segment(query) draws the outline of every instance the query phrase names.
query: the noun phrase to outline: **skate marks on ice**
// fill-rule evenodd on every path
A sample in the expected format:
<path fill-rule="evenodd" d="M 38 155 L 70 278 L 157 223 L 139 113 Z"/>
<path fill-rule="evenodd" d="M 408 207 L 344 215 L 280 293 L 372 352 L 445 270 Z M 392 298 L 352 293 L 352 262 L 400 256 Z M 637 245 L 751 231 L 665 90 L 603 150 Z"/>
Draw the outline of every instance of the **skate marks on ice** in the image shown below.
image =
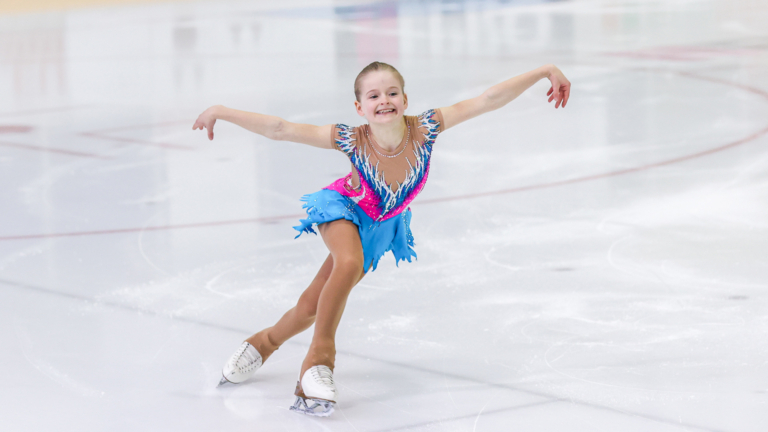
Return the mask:
<path fill-rule="evenodd" d="M 38 346 L 33 342 L 33 338 L 21 322 L 19 317 L 15 317 L 13 324 L 15 335 L 22 354 L 28 363 L 35 369 L 48 378 L 65 388 L 82 397 L 93 398 L 103 397 L 105 392 L 80 381 L 73 377 L 69 374 L 60 370 L 52 364 L 44 360 L 41 352 L 35 352 L 39 350 L 44 351 L 48 350 L 46 346 Z M 5 281 L 0 281 L 0 283 L 5 283 Z"/>
<path fill-rule="evenodd" d="M 180 133 L 129 133 L 123 113 L 138 105 L 99 118 L 95 109 L 76 123 L 92 137 L 69 140 L 42 120 L 34 125 L 52 147 L 120 160 L 88 159 L 90 165 L 55 167 L 86 158 L 6 147 L 0 161 L 29 162 L 33 175 L 21 172 L 20 202 L 44 222 L 28 222 L 20 212 L 18 235 L 52 232 L 26 239 L 42 242 L 23 252 L 20 242 L 3 241 L 2 279 L 28 285 L 26 290 L 3 286 L 4 293 L 36 307 L 5 309 L 19 314 L 7 335 L 19 345 L 17 366 L 52 385 L 26 397 L 27 383 L 10 389 L 7 398 L 20 407 L 62 390 L 70 394 L 51 402 L 102 400 L 94 391 L 121 392 L 114 378 L 80 355 L 86 352 L 118 360 L 129 376 L 145 366 L 164 368 L 156 383 L 142 374 L 124 385 L 143 418 L 159 424 L 192 417 L 188 430 L 247 429 L 258 423 L 263 430 L 568 430 L 693 430 L 696 424 L 724 430 L 750 430 L 764 423 L 738 414 L 764 411 L 763 360 L 765 285 L 761 183 L 764 109 L 753 91 L 712 81 L 720 79 L 761 87 L 764 67 L 763 8 L 731 2 L 588 5 L 578 1 L 530 5 L 496 2 L 430 4 L 427 16 L 411 2 L 340 9 L 363 17 L 333 20 L 335 8 L 322 8 L 323 17 L 254 17 L 219 1 L 213 20 L 177 20 L 172 9 L 140 10 L 129 29 L 141 28 L 140 14 L 153 20 L 153 37 L 164 37 L 155 67 L 136 63 L 137 78 L 153 77 L 158 103 L 145 104 L 144 123 L 190 115 L 182 109 L 225 94 L 225 102 L 255 111 L 277 109 L 294 121 L 320 121 L 324 114 L 291 100 L 281 105 L 276 95 L 291 95 L 300 70 L 314 70 L 330 82 L 350 82 L 344 71 L 378 53 L 368 39 L 392 44 L 386 53 L 427 100 L 472 96 L 514 69 L 567 59 L 580 97 L 556 118 L 567 118 L 565 133 L 536 127 L 535 135 L 515 127 L 500 131 L 504 118 L 512 125 L 553 122 L 542 106 L 538 87 L 489 123 L 479 120 L 488 148 L 502 156 L 489 161 L 465 144 L 475 128 L 451 131 L 437 157 L 426 193 L 460 202 L 464 193 L 479 212 L 460 212 L 442 227 L 425 220 L 457 209 L 450 203 L 419 206 L 414 222 L 421 262 L 390 278 L 386 266 L 357 288 L 344 322 L 348 355 L 339 354 L 341 405 L 332 418 L 318 420 L 289 413 L 290 393 L 305 347 L 302 337 L 271 358 L 260 375 L 241 387 L 212 389 L 230 345 L 290 307 L 313 270 L 303 265 L 320 247 L 282 255 L 296 267 L 274 269 L 272 281 L 257 263 L 264 253 L 266 270 L 275 264 L 263 250 L 208 247 L 263 237 L 266 218 L 227 220 L 269 208 L 291 213 L 290 198 L 259 195 L 259 208 L 227 208 L 202 216 L 214 206 L 186 207 L 162 224 L 161 212 L 137 210 L 131 217 L 85 221 L 88 209 L 76 207 L 81 195 L 59 194 L 92 184 L 73 181 L 69 169 L 92 180 L 124 165 L 152 159 L 155 181 L 118 191 L 120 209 L 181 201 L 164 187 L 201 178 L 189 155 L 215 160 L 238 157 L 264 175 L 222 179 L 214 188 L 296 189 L 318 179 L 304 172 L 287 182 L 270 182 L 278 152 L 241 153 L 252 139 L 227 154 L 204 154 L 205 139 L 189 141 Z M 85 57 L 100 77 L 130 77 L 109 73 L 136 52 L 118 39 L 109 54 L 86 40 L 112 41 L 89 26 L 66 36 L 68 51 L 56 54 L 72 65 L 65 93 L 75 100 L 96 100 L 96 93 L 82 93 Z M 29 115 L 61 105 L 58 95 L 45 96 L 27 77 L 5 94 Z M 84 261 L 105 263 L 111 248 L 125 238 L 114 233 L 140 233 L 139 250 L 115 249 L 113 267 L 71 267 L 73 253 L 91 246 L 95 253 Z M 139 102 L 141 91 L 113 91 L 110 81 L 96 81 L 107 91 L 98 110 L 121 99 Z M 718 192 L 714 179 L 753 163 L 751 173 Z M 681 158 L 751 137 L 755 143 L 694 160 Z M 672 160 L 680 163 L 586 183 L 584 179 Z M 626 71 L 649 65 L 711 75 L 709 84 L 671 71 Z M 17 61 L 28 76 L 51 52 L 33 53 Z M 109 331 L 133 338 L 127 357 L 103 335 Z M 290 66 L 291 76 L 277 77 L 262 66 L 266 58 Z M 134 418 L 124 403 L 99 406 L 113 418 Z M 478 197 L 474 191 L 507 192 L 516 185 L 520 194 L 498 195 L 500 204 Z M 10 40 L 38 39 L 39 32 L 9 27 Z M 196 41 L 218 41 L 223 47 L 175 45 L 185 33 Z M 40 324 L 49 317 L 55 320 L 65 337 L 52 338 Z M 524 223 L 493 239 L 505 221 L 520 216 Z M 153 142 L 197 145 L 195 152 L 154 146 Z M 456 233 L 455 226 L 476 226 L 488 218 L 499 218 L 468 233 Z M 254 83 L 237 98 L 232 84 L 242 80 Z M 658 15 L 679 23 L 658 33 Z M 616 67 L 585 68 L 594 57 Z M 184 95 L 198 94 L 194 82 L 208 90 L 194 102 Z M 476 176 L 481 162 L 497 175 Z M 650 413 L 665 424 L 634 416 L 633 412 Z M 461 344 L 476 357 L 461 363 Z M 76 29 L 82 13 L 64 14 Z M 455 95 L 440 89 L 446 83 L 459 84 Z M 338 106 L 329 98 L 320 103 L 329 113 Z M 473 180 L 460 185 L 440 172 Z M 50 355 L 42 345 L 63 340 Z M 424 78 L 431 68 L 447 73 Z M 210 67 L 198 49 L 220 66 Z M 204 228 L 228 224 L 231 230 Z M 92 243 L 67 243 L 75 237 Z M 633 203 L 621 190 L 637 195 Z M 122 35 L 121 24 L 109 27 Z"/>
<path fill-rule="evenodd" d="M 419 382 L 419 375 L 425 374 L 439 380 L 447 378 L 511 392 L 515 394 L 544 399 L 534 403 L 516 403 L 515 406 L 504 409 L 500 408 L 485 411 L 486 416 L 494 413 L 523 408 L 529 406 L 533 407 L 547 402 L 566 402 L 574 404 L 649 420 L 655 422 L 672 424 L 702 430 L 713 430 L 686 423 L 680 423 L 676 421 L 625 410 L 617 410 L 613 408 L 602 406 L 572 398 L 559 397 L 553 394 L 527 389 L 523 387 L 502 383 L 486 381 L 467 375 L 432 369 L 416 364 L 401 362 L 340 350 L 338 355 L 365 361 L 372 361 L 407 371 L 411 374 L 415 373 L 414 380 L 408 382 Z M 200 327 L 206 327 L 221 331 L 236 333 L 240 335 L 247 335 L 249 330 L 204 321 L 182 316 L 170 316 L 164 313 L 155 313 L 147 309 L 140 309 L 120 303 L 108 302 L 31 285 L 17 283 L 5 280 L 0 280 L 4 285 L 26 290 L 32 290 L 41 294 L 52 295 L 109 308 L 116 308 L 128 312 L 159 317 Z M 303 349 L 309 348 L 307 344 L 290 341 L 285 345 L 291 345 Z M 477 418 L 477 412 L 456 417 L 457 420 Z M 212 377 L 220 374 L 220 370 L 211 369 Z M 211 395 L 214 390 L 204 390 L 205 394 Z M 354 401 L 345 399 L 346 405 L 350 405 Z M 418 396 L 418 393 L 409 392 L 413 396 Z M 216 386 L 212 380 L 209 387 Z"/>
<path fill-rule="evenodd" d="M 674 164 L 706 156 L 750 142 L 768 133 L 768 128 L 763 127 L 750 135 L 718 146 L 660 161 L 647 160 L 647 164 L 593 174 L 571 176 L 563 180 L 550 181 L 509 189 L 493 190 L 469 194 L 419 200 L 414 205 L 418 206 L 428 204 L 540 189 L 566 185 L 610 177 L 623 175 Z M 589 149 L 582 148 L 574 151 L 572 155 L 563 151 L 525 156 L 521 154 L 515 158 L 519 166 L 515 167 L 516 176 L 526 178 L 532 175 L 521 175 L 527 169 L 543 166 L 547 171 L 562 174 L 563 169 L 558 169 L 560 165 L 567 171 L 581 165 L 589 165 L 601 159 L 613 160 L 622 159 L 621 155 L 635 157 L 636 150 L 627 150 L 623 148 L 629 143 L 623 142 L 621 146 L 606 148 L 599 146 Z M 259 222 L 268 223 L 284 219 L 293 219 L 302 215 L 297 214 L 223 221 L 207 222 L 162 226 L 150 226 L 147 222 L 143 227 L 85 232 L 74 232 L 0 237 L 0 240 L 26 239 L 39 238 L 105 234 L 123 232 L 139 232 L 180 228 L 188 228 L 235 224 L 243 224 Z M 673 69 L 614 66 L 610 68 L 603 66 L 603 70 L 627 73 L 670 75 L 691 80 L 704 81 L 713 86 L 723 86 L 735 88 L 745 95 L 765 101 L 768 97 L 768 92 L 751 86 L 742 85 L 731 81 Z M 741 131 L 756 124 L 754 120 L 730 121 L 717 118 L 714 124 L 719 136 L 731 136 L 730 131 Z M 649 143 L 633 143 L 643 145 L 643 158 L 647 157 L 655 147 Z M 57 170 L 62 174 L 72 175 L 74 164 L 69 164 Z M 45 189 L 50 187 L 50 178 L 53 174 L 49 172 L 45 176 Z M 664 144 L 680 144 L 676 140 L 666 137 L 670 142 Z M 444 158 L 448 158 L 453 149 L 446 149 Z M 574 159 L 580 159 L 583 164 L 574 164 Z M 703 118 L 697 122 L 704 123 L 711 120 Z M 166 199 L 165 195 L 161 194 L 160 199 Z M 522 97 L 531 97 L 526 94 Z"/>

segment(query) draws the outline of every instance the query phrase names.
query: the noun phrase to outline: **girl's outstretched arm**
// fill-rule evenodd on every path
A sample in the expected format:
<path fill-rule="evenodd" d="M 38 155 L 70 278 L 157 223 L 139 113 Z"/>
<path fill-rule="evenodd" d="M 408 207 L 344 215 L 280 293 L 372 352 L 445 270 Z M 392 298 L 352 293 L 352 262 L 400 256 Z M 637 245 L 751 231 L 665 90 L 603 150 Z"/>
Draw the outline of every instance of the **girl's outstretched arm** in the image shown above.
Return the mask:
<path fill-rule="evenodd" d="M 237 110 L 219 105 L 215 105 L 205 110 L 198 118 L 193 125 L 193 129 L 207 129 L 209 141 L 213 139 L 213 128 L 216 120 L 221 119 L 235 124 L 253 132 L 274 140 L 289 141 L 300 143 L 322 148 L 333 149 L 330 138 L 332 129 L 332 125 L 319 126 L 289 122 L 279 117 Z"/>
<path fill-rule="evenodd" d="M 555 108 L 565 107 L 570 95 L 571 84 L 559 69 L 555 66 L 550 64 L 517 76 L 491 87 L 478 97 L 462 101 L 448 107 L 441 108 L 444 124 L 442 128 L 444 130 L 484 113 L 500 108 L 512 101 L 538 81 L 544 78 L 548 78 L 552 84 L 548 92 L 549 102 L 556 101 Z"/>

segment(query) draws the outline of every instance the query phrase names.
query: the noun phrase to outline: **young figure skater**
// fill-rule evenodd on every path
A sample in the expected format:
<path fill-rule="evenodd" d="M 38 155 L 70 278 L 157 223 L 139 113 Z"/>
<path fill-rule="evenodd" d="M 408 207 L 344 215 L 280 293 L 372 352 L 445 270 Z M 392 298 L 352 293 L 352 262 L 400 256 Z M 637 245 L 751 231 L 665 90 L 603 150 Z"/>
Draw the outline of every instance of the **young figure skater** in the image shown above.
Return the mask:
<path fill-rule="evenodd" d="M 556 101 L 555 108 L 566 107 L 570 93 L 570 83 L 556 66 L 546 65 L 493 86 L 479 96 L 439 109 L 431 109 L 417 116 L 404 116 L 409 100 L 404 91 L 404 80 L 395 68 L 385 63 L 373 62 L 361 71 L 354 83 L 356 112 L 369 123 L 358 127 L 350 127 L 342 124 L 319 126 L 292 123 L 278 117 L 235 110 L 218 105 L 208 108 L 194 121 L 193 130 L 207 128 L 209 140 L 213 140 L 213 127 L 217 119 L 225 120 L 276 141 L 290 141 L 343 152 L 351 161 L 351 173 L 319 191 L 302 197 L 308 217 L 294 228 L 300 233 L 316 233 L 311 226 L 315 224 L 330 253 L 315 277 L 293 307 L 273 326 L 262 330 L 247 339 L 223 367 L 221 383 L 240 383 L 253 376 L 257 369 L 287 340 L 315 324 L 313 339 L 301 367 L 295 392 L 296 400 L 291 409 L 311 415 L 326 416 L 332 413 L 338 397 L 333 378 L 335 355 L 335 336 L 349 293 L 368 271 L 376 269 L 379 259 L 388 251 L 393 251 L 396 263 L 416 257 L 410 226 L 411 212 L 408 206 L 423 188 L 427 180 L 432 151 L 438 134 L 476 116 L 502 107 L 543 78 L 550 79 L 549 102 Z"/>

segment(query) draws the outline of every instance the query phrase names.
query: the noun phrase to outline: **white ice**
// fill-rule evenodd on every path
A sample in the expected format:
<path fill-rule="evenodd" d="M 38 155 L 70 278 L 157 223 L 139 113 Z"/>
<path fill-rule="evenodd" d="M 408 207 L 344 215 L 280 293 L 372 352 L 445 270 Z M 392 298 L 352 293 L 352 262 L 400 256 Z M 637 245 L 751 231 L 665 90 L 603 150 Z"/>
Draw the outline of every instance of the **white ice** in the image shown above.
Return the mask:
<path fill-rule="evenodd" d="M 0 431 L 767 431 L 768 416 L 768 2 L 754 0 L 666 1 L 424 1 L 407 2 L 239 1 L 143 3 L 2 14 L 0 24 Z M 273 323 L 293 305 L 328 253 L 319 236 L 294 237 L 303 196 L 348 173 L 349 163 L 341 153 L 263 138 L 221 121 L 212 142 L 190 126 L 201 111 L 216 103 L 302 122 L 361 124 L 353 108 L 352 82 L 360 69 L 373 59 L 392 63 L 403 72 L 412 115 L 474 96 L 497 82 L 547 63 L 557 64 L 573 82 L 572 99 L 564 110 L 547 103 L 545 80 L 504 108 L 447 131 L 437 142 L 427 187 L 411 208 L 418 261 L 395 266 L 391 254 L 353 290 L 337 336 L 339 405 L 331 419 L 314 419 L 288 411 L 310 330 L 284 345 L 249 383 L 217 389 L 221 367 L 246 336 Z"/>

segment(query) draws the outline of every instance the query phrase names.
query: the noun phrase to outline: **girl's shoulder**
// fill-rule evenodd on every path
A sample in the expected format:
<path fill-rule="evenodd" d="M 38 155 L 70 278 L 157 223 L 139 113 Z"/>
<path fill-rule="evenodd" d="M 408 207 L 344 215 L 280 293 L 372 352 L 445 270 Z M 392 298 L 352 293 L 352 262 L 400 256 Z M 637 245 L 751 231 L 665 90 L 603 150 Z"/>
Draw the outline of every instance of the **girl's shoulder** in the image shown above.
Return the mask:
<path fill-rule="evenodd" d="M 360 126 L 354 127 L 339 123 L 331 126 L 331 136 L 330 138 L 334 148 L 350 156 L 355 147 L 355 142 L 360 131 L 359 132 Z"/>
<path fill-rule="evenodd" d="M 411 128 L 419 130 L 425 137 L 426 141 L 434 141 L 437 136 L 442 130 L 443 118 L 440 109 L 430 109 L 416 116 L 406 116 L 407 119 Z"/>
<path fill-rule="evenodd" d="M 429 109 L 416 116 L 404 116 L 407 124 L 412 131 L 419 131 L 419 137 L 424 136 L 418 141 L 433 144 L 437 136 L 442 130 L 443 118 L 440 109 Z M 362 139 L 365 133 L 364 129 L 365 125 L 354 126 L 338 123 L 331 128 L 331 141 L 335 149 L 339 150 L 350 156 L 355 148 L 358 140 Z"/>

